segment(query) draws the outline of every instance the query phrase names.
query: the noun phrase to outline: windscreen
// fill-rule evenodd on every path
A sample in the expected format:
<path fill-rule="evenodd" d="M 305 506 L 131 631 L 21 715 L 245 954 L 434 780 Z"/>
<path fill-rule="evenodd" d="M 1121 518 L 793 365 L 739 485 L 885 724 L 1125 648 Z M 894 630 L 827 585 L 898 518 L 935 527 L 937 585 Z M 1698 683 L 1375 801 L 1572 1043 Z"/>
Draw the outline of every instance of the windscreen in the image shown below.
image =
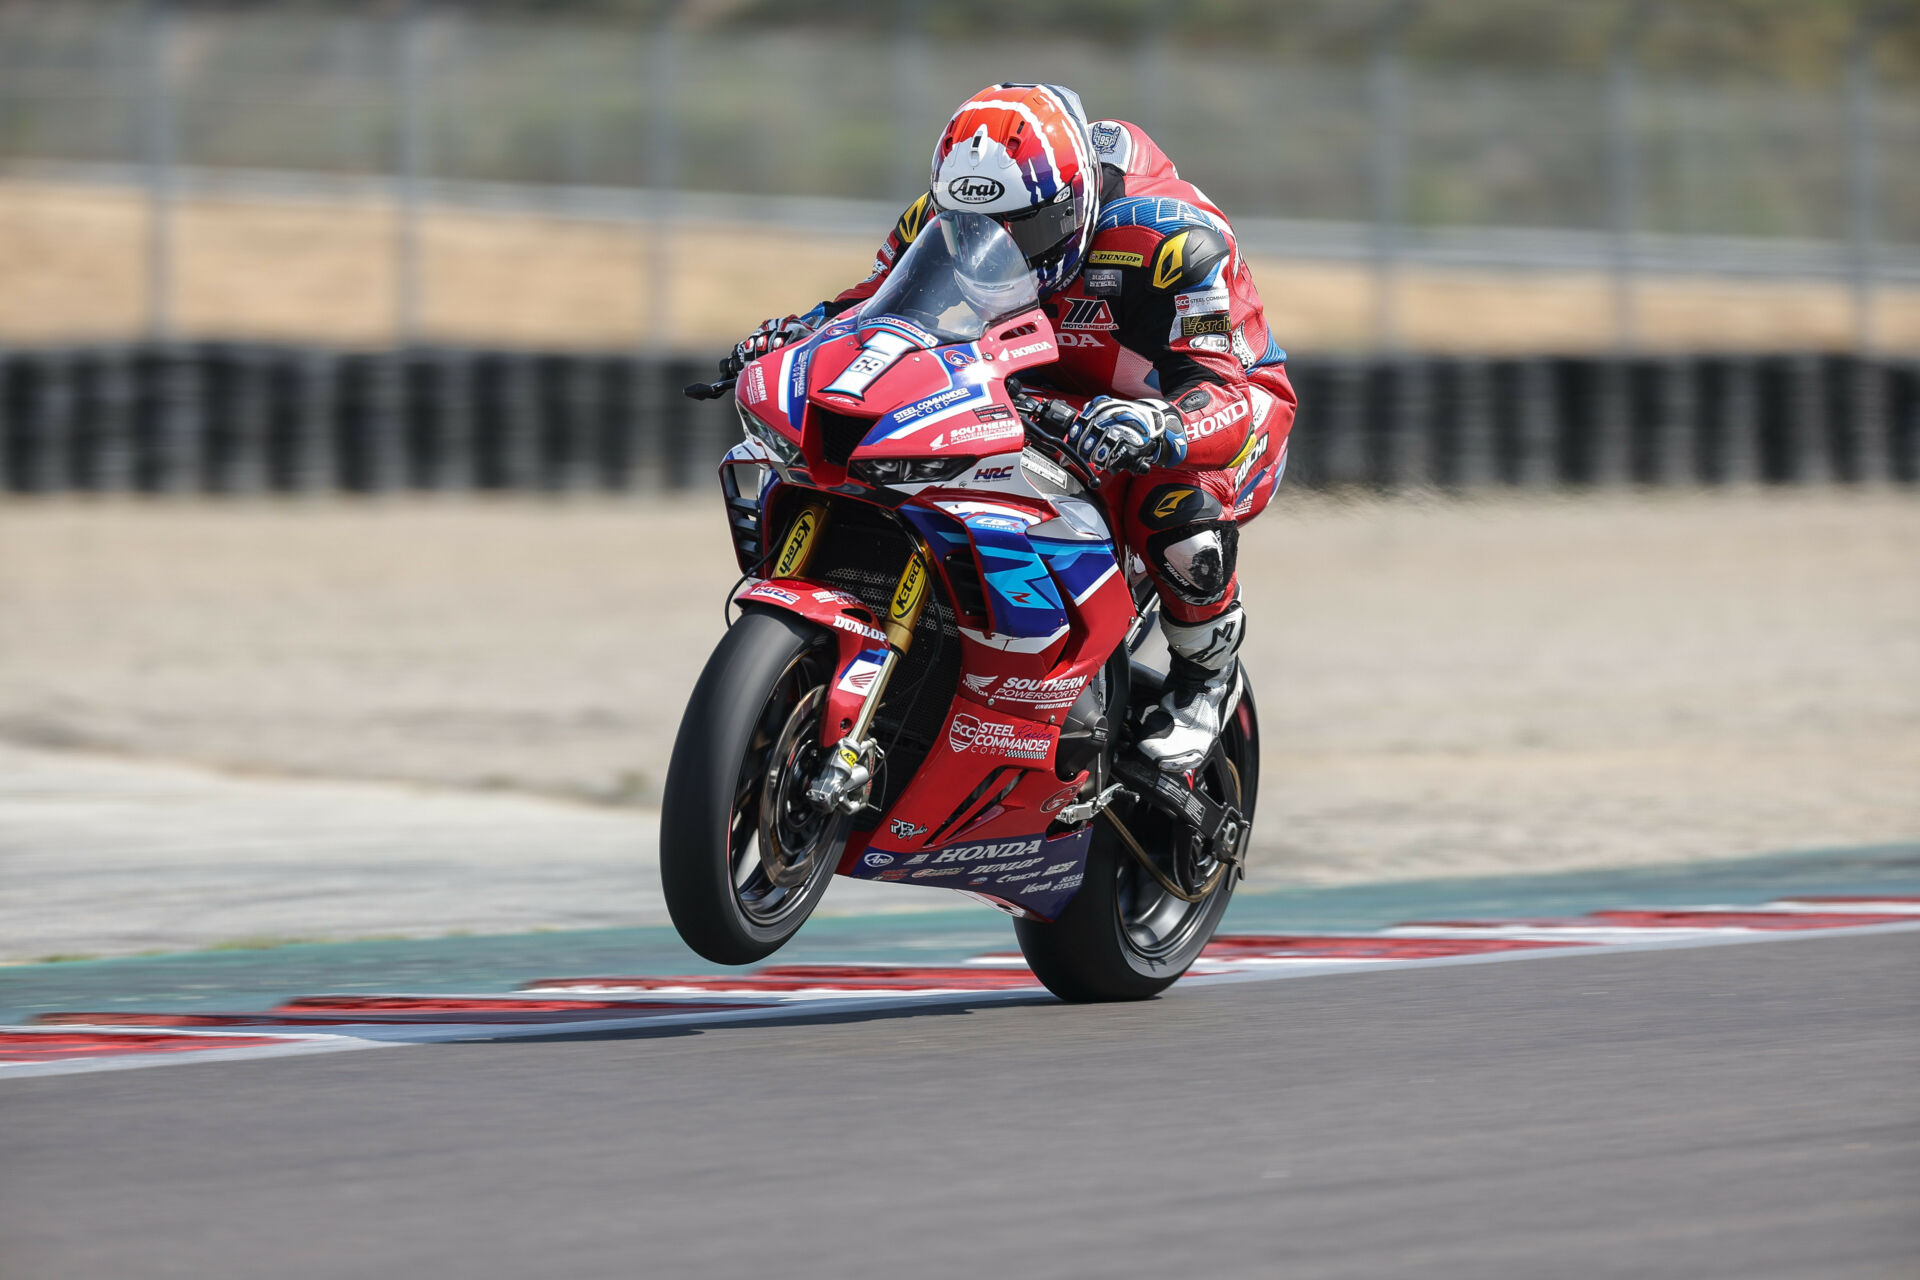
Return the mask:
<path fill-rule="evenodd" d="M 993 217 L 970 211 L 943 211 L 927 224 L 859 314 L 862 319 L 892 314 L 918 325 L 945 342 L 967 342 L 979 339 L 989 324 L 1035 306 L 1039 299 L 1037 281 L 1009 233 Z"/>

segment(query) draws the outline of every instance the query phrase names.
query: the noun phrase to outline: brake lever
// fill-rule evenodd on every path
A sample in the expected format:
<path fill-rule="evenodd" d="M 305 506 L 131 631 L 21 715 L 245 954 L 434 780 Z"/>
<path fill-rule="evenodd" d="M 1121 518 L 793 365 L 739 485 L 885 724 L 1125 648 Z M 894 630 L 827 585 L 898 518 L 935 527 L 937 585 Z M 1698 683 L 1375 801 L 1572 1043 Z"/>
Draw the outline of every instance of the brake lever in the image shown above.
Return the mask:
<path fill-rule="evenodd" d="M 712 400 L 720 398 L 732 391 L 737 383 L 738 375 L 733 374 L 711 383 L 694 382 L 683 387 L 683 395 L 688 398 L 698 400 Z"/>

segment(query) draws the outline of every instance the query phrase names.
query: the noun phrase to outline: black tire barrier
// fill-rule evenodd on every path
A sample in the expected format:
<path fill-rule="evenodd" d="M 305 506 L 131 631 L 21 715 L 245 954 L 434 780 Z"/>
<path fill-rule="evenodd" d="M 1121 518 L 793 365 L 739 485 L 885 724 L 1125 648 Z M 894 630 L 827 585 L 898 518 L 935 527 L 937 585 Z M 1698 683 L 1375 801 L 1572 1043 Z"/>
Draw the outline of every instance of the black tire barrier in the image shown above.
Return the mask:
<path fill-rule="evenodd" d="M 703 486 L 739 430 L 729 403 L 687 401 L 679 388 L 713 376 L 712 358 L 438 347 L 373 352 L 231 341 L 194 344 L 0 348 L 0 492 L 16 494 L 466 491 L 570 492 L 681 489 Z M 1613 357 L 1298 356 L 1289 367 L 1304 410 L 1289 449 L 1289 485 L 1365 489 L 1761 484 L 1920 484 L 1920 358 L 1784 352 Z"/>

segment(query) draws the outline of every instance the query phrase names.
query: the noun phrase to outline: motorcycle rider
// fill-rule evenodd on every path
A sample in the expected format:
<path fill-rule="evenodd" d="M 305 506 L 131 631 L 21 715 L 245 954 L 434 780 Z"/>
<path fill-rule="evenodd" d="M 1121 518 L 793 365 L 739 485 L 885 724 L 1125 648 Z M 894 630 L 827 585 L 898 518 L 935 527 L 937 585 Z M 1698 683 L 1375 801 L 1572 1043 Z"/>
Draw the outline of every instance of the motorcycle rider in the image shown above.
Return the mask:
<path fill-rule="evenodd" d="M 882 245 L 867 279 L 808 312 L 766 321 L 734 349 L 734 367 L 798 339 L 870 296 L 929 219 L 943 209 L 982 211 L 1002 222 L 1034 271 L 1061 350 L 1058 363 L 1026 375 L 1080 407 L 1067 441 L 1102 475 L 1102 493 L 1122 520 L 1121 536 L 1158 587 L 1171 666 L 1164 697 L 1144 718 L 1137 745 L 1163 770 L 1184 773 L 1204 761 L 1236 699 L 1238 653 L 1247 632 L 1236 575 L 1238 525 L 1263 511 L 1282 475 L 1297 400 L 1226 216 L 1172 164 L 1140 127 L 1118 120 L 1088 121 L 1077 94 L 1059 85 L 1000 84 L 974 94 L 953 115 L 934 149 L 930 189 L 908 207 Z"/>

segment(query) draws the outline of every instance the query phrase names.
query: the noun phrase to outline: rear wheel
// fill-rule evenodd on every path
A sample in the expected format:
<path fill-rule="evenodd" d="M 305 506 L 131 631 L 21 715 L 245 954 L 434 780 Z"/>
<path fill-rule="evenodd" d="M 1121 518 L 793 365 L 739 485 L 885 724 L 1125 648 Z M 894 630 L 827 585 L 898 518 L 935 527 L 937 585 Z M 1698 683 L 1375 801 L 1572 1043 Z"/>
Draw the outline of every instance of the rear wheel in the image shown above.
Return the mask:
<path fill-rule="evenodd" d="M 842 814 L 823 815 L 806 800 L 805 789 L 825 759 L 818 737 L 834 658 L 822 632 L 784 614 L 750 610 L 738 620 L 716 648 L 690 698 L 674 748 L 663 798 L 660 847 L 662 885 L 669 913 L 681 937 L 699 954 L 716 963 L 745 964 L 764 959 L 796 933 L 825 892 L 847 838 L 850 820 Z"/>
<path fill-rule="evenodd" d="M 1014 927 L 1023 953 L 1037 976 L 1057 997 L 1074 1002 L 1138 1000 L 1159 994 L 1185 973 L 1212 937 L 1230 901 L 1237 876 L 1235 869 L 1206 855 L 1191 838 L 1189 829 L 1141 803 L 1097 817 L 1082 889 L 1054 922 L 1018 918 Z M 1215 751 L 1194 775 L 1194 785 L 1218 803 L 1237 808 L 1252 823 L 1258 772 L 1257 721 L 1249 688 Z"/>

